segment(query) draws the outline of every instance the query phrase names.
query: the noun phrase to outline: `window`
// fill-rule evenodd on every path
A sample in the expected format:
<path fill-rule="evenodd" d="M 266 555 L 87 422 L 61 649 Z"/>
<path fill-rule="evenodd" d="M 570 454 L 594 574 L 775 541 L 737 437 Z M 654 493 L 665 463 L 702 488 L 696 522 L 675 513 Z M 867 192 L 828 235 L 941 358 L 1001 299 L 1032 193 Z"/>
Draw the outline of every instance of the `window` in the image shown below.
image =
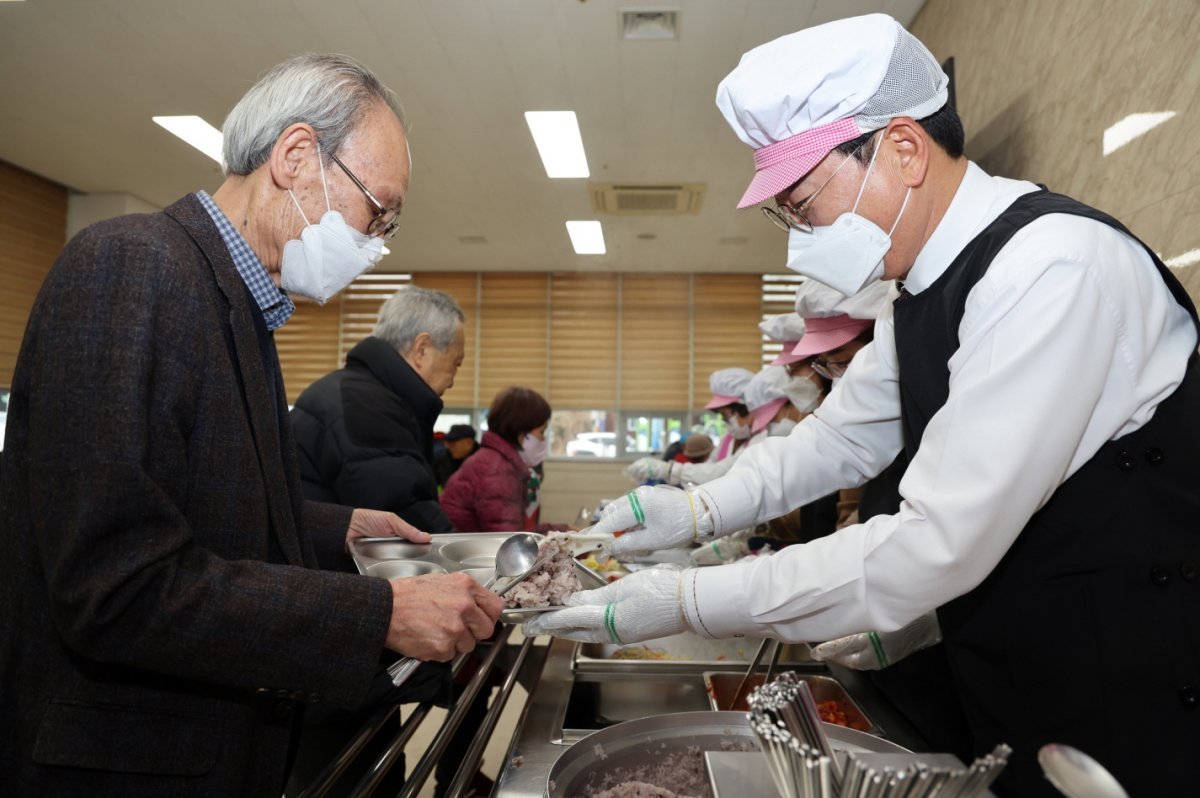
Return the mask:
<path fill-rule="evenodd" d="M 682 439 L 688 430 L 686 414 L 623 413 L 626 443 L 625 454 L 661 454 L 672 444 Z"/>
<path fill-rule="evenodd" d="M 611 458 L 618 456 L 614 414 L 605 410 L 565 410 L 554 412 L 547 427 L 547 439 L 550 456 L 578 458 L 600 457 Z"/>

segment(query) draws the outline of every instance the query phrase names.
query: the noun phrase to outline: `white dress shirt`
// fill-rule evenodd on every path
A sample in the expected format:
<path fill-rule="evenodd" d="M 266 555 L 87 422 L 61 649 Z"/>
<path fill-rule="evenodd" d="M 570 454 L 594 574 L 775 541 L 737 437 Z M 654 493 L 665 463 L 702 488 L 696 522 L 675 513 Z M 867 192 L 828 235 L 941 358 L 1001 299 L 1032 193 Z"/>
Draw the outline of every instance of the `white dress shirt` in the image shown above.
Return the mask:
<path fill-rule="evenodd" d="M 903 500 L 898 515 L 876 517 L 808 544 L 788 547 L 772 556 L 690 572 L 684 586 L 685 613 L 698 632 L 715 637 L 760 633 L 788 640 L 825 640 L 868 630 L 891 631 L 979 585 L 1001 559 L 1032 515 L 1106 442 L 1143 426 L 1182 380 L 1187 359 L 1196 350 L 1197 333 L 1188 312 L 1175 302 L 1143 247 L 1105 224 L 1060 213 L 1041 217 L 1016 233 L 969 294 L 959 329 L 960 346 L 949 362 L 949 397 L 932 419 L 899 487 Z M 885 468 L 902 448 L 897 360 L 891 302 L 875 324 L 875 341 L 860 351 L 829 398 L 787 437 L 770 439 L 747 452 L 727 475 L 700 488 L 719 535 L 778 516 L 840 488 L 859 485 Z M 1030 183 L 992 177 L 971 163 L 951 204 L 908 275 L 904 287 L 914 295 L 933 284 L 963 248 L 1019 196 L 1037 189 Z"/>

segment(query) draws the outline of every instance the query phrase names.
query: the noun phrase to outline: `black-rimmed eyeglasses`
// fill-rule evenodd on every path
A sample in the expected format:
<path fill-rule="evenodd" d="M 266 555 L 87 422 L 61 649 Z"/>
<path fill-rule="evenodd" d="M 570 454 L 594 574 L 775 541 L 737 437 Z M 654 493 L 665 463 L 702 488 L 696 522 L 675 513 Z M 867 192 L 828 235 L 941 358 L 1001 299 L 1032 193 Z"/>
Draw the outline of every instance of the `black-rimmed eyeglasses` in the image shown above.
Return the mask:
<path fill-rule="evenodd" d="M 380 238 L 386 241 L 391 240 L 399 230 L 398 218 L 401 211 L 386 208 L 349 169 L 336 155 L 329 153 L 329 157 L 333 160 L 364 194 L 374 209 L 374 214 L 366 230 L 367 235 Z"/>

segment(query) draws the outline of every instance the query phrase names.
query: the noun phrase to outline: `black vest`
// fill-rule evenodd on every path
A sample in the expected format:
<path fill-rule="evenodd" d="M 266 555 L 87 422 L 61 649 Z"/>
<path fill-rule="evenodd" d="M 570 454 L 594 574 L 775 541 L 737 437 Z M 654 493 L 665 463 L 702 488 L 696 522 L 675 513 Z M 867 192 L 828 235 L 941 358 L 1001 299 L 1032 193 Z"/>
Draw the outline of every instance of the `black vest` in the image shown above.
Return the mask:
<path fill-rule="evenodd" d="M 1141 429 L 1106 444 L 1060 487 L 1029 521 L 1000 563 L 978 587 L 938 609 L 957 694 L 966 713 L 977 754 L 1005 741 L 1014 747 L 1014 757 L 995 791 L 1007 796 L 1057 796 L 1034 760 L 1039 747 L 1048 742 L 1070 743 L 1107 766 L 1132 796 L 1200 795 L 1200 417 L 1200 367 L 1193 353 L 1182 383 Z M 1046 214 L 1073 214 L 1129 232 L 1110 216 L 1045 190 L 1022 196 L 966 247 L 931 288 L 896 302 L 895 320 L 905 451 L 911 459 L 932 416 L 944 405 L 949 393 L 948 361 L 959 346 L 958 331 L 967 296 L 999 251 L 1021 227 Z M 1196 319 L 1196 310 L 1179 283 L 1153 252 L 1147 249 L 1174 298 Z"/>

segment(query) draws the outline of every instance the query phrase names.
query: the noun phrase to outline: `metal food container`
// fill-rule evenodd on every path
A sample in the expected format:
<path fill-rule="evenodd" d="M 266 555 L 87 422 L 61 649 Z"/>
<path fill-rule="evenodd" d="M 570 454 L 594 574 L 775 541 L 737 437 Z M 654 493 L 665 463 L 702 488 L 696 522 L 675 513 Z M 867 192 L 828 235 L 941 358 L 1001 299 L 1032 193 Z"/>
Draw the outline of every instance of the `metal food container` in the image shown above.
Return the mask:
<path fill-rule="evenodd" d="M 496 553 L 504 540 L 515 534 L 531 534 L 540 540 L 546 536 L 536 533 L 501 532 L 497 533 L 450 533 L 434 535 L 431 543 L 417 544 L 394 538 L 359 538 L 351 541 L 349 546 L 351 557 L 360 573 L 367 575 L 394 578 L 433 573 L 466 572 L 482 584 L 493 576 Z M 606 580 L 577 561 L 575 565 L 583 589 L 592 589 L 606 585 Z M 505 610 L 500 616 L 504 623 L 520 623 L 528 617 L 553 608 L 517 608 Z"/>
<path fill-rule="evenodd" d="M 845 727 L 855 730 L 875 734 L 882 732 L 854 701 L 842 685 L 833 677 L 814 674 L 795 674 L 807 684 L 815 703 L 820 704 L 827 701 L 836 701 L 839 710 L 845 715 Z M 730 709 L 729 703 L 745 675 L 744 672 L 704 672 L 703 677 L 710 705 L 715 710 Z M 763 684 L 765 674 L 755 672 L 747 683 L 746 695 Z M 749 711 L 747 701 L 743 698 L 734 709 L 740 712 Z"/>
<path fill-rule="evenodd" d="M 575 670 L 596 672 L 603 671 L 676 671 L 683 668 L 690 672 L 698 670 L 717 670 L 727 667 L 732 663 L 750 663 L 762 640 L 758 638 L 736 638 L 714 640 L 689 632 L 625 646 L 596 643 L 583 643 L 576 654 Z M 804 645 L 785 645 L 780 660 L 783 664 L 794 665 L 811 662 L 810 650 Z"/>
<path fill-rule="evenodd" d="M 744 712 L 685 712 L 643 718 L 626 722 L 597 731 L 568 748 L 556 761 L 549 773 L 545 794 L 551 798 L 577 798 L 599 792 L 603 784 L 630 778 L 639 768 L 652 767 L 666 756 L 711 751 L 757 751 L 759 747 Z M 882 739 L 841 727 L 826 724 L 825 728 L 835 751 L 868 751 L 905 753 L 905 749 Z M 679 785 L 658 785 L 669 789 Z"/>

